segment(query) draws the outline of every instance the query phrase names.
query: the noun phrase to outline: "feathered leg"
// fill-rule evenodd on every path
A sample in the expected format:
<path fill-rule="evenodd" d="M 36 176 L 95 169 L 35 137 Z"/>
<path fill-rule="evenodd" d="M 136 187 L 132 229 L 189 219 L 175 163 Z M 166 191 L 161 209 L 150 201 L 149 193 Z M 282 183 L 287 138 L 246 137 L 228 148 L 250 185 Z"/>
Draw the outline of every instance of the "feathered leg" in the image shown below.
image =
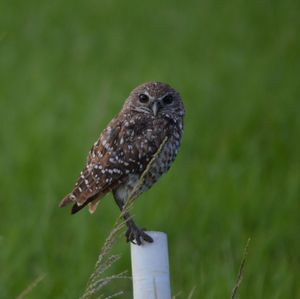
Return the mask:
<path fill-rule="evenodd" d="M 149 235 L 145 233 L 144 229 L 140 229 L 135 223 L 128 212 L 124 211 L 123 217 L 126 222 L 127 228 L 128 228 L 125 234 L 125 235 L 127 242 L 131 242 L 134 244 L 140 245 L 142 244 L 142 240 L 152 243 L 154 241 L 153 240 Z M 122 199 L 118 197 L 117 193 L 113 191 L 114 198 L 116 203 L 121 211 L 122 213 L 124 209 L 124 204 Z"/>

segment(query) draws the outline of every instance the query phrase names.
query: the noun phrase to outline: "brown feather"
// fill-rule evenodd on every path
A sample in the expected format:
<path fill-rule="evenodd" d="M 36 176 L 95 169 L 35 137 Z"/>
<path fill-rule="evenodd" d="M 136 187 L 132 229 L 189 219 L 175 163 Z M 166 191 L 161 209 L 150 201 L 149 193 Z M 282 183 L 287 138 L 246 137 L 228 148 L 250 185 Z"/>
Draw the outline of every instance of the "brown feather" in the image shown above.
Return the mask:
<path fill-rule="evenodd" d="M 76 202 L 72 207 L 71 212 L 71 214 L 75 214 L 76 213 L 82 209 L 87 205 L 92 202 L 92 201 L 96 199 L 99 200 L 101 199 L 100 195 L 99 194 L 95 194 L 95 195 L 86 200 L 82 205 L 78 205 Z M 98 198 L 99 196 L 100 198 Z"/>

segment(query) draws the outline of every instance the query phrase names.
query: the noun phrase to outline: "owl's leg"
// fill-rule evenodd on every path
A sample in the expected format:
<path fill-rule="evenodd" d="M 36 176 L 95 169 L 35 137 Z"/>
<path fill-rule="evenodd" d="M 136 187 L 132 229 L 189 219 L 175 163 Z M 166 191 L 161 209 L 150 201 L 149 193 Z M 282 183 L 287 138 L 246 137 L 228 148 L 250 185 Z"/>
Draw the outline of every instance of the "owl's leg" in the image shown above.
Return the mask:
<path fill-rule="evenodd" d="M 126 224 L 128 228 L 125 234 L 127 242 L 131 242 L 135 244 L 140 245 L 142 244 L 142 240 L 152 243 L 154 241 L 153 240 L 149 235 L 145 233 L 144 229 L 140 229 L 135 223 L 128 212 L 126 210 L 123 215 L 123 217 L 126 222 Z M 123 212 L 124 206 L 123 200 L 119 199 L 116 193 L 114 193 L 114 198 L 120 210 Z"/>
<path fill-rule="evenodd" d="M 124 218 L 125 220 L 128 216 L 129 218 L 126 222 L 128 228 L 125 234 L 127 242 L 129 242 L 129 241 L 135 244 L 140 245 L 142 244 L 142 240 L 152 243 L 154 241 L 153 240 L 149 235 L 145 233 L 144 229 L 139 228 L 130 217 L 131 216 L 127 213 L 124 214 Z"/>

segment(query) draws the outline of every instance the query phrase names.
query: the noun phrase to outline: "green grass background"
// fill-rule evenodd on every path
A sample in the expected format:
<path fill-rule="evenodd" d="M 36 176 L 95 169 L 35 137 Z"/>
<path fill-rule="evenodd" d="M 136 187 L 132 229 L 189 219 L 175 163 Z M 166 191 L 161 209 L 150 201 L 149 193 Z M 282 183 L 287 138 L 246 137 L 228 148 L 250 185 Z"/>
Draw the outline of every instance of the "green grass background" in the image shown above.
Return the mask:
<path fill-rule="evenodd" d="M 181 92 L 186 106 L 185 131 L 181 151 L 171 171 L 149 192 L 141 196 L 134 206 L 136 222 L 148 228 L 167 232 L 169 240 L 172 292 L 185 299 L 192 288 L 196 287 L 194 298 L 228 298 L 235 281 L 244 247 L 248 237 L 252 237 L 244 278 L 239 293 L 240 298 L 300 298 L 300 189 L 300 116 L 300 2 L 296 0 L 213 1 L 119 1 L 115 0 L 69 1 L 5 0 L 0 2 L 0 205 L 0 298 L 14 298 L 43 272 L 47 276 L 26 298 L 77 298 L 82 294 L 103 242 L 119 213 L 110 195 L 104 199 L 93 217 L 86 211 L 70 217 L 68 209 L 58 209 L 59 200 L 70 190 L 84 164 L 87 152 L 109 120 L 117 113 L 131 89 L 144 81 L 157 80 L 169 83 Z M 122 260 L 114 266 L 113 271 L 130 270 L 129 247 L 121 238 L 115 250 L 122 254 Z M 124 298 L 131 298 L 131 282 L 126 280 Z"/>

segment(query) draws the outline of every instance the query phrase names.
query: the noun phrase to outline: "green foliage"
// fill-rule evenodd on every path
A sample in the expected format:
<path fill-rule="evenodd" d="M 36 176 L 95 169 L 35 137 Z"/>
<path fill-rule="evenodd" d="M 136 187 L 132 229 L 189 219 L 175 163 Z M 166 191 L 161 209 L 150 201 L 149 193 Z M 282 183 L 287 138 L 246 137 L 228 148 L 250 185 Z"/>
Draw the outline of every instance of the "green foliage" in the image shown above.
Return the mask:
<path fill-rule="evenodd" d="M 130 90 L 140 83 L 151 80 L 167 81 L 182 93 L 186 106 L 185 132 L 179 156 L 171 170 L 153 189 L 138 199 L 133 210 L 137 223 L 152 230 L 168 232 L 173 294 L 186 298 L 195 285 L 194 298 L 229 298 L 237 276 L 242 252 L 248 237 L 252 239 L 239 293 L 240 298 L 299 298 L 300 238 L 299 198 L 300 116 L 300 74 L 299 1 L 236 1 L 119 1 L 113 0 L 69 1 L 5 0 L 0 2 L 0 161 L 1 169 L 0 192 L 1 215 L 0 224 L 0 298 L 14 298 L 42 274 L 47 274 L 27 298 L 77 298 L 83 293 L 90 274 L 93 270 L 101 247 L 119 212 L 110 195 L 102 201 L 94 216 L 85 211 L 70 217 L 68 210 L 58 208 L 59 201 L 71 188 L 84 163 L 87 152 L 109 120 L 117 113 Z M 120 239 L 114 249 L 123 256 L 114 267 L 115 274 L 130 268 L 129 246 Z M 131 282 L 124 280 L 124 298 L 131 298 Z"/>

